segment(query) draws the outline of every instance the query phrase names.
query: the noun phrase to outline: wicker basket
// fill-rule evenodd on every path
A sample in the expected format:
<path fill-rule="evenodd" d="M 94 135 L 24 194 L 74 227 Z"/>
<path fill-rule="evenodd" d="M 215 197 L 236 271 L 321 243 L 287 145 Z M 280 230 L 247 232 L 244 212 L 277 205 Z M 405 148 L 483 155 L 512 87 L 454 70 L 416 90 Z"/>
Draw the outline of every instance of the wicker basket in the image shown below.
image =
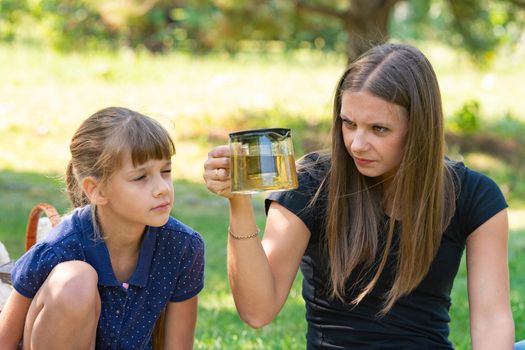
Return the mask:
<path fill-rule="evenodd" d="M 57 211 L 52 205 L 45 203 L 39 203 L 33 207 L 29 215 L 28 220 L 26 231 L 25 247 L 26 251 L 30 249 L 37 241 L 37 233 L 38 225 L 42 212 L 49 218 L 52 227 L 57 226 L 60 222 L 60 216 Z"/>
<path fill-rule="evenodd" d="M 38 223 L 43 212 L 49 219 L 53 228 L 60 223 L 60 217 L 57 211 L 52 205 L 45 203 L 39 203 L 33 207 L 29 215 L 26 229 L 25 246 L 26 251 L 30 249 L 37 241 L 37 235 Z M 14 265 L 14 260 L 0 266 L 0 279 L 5 283 L 11 284 L 11 271 Z"/>

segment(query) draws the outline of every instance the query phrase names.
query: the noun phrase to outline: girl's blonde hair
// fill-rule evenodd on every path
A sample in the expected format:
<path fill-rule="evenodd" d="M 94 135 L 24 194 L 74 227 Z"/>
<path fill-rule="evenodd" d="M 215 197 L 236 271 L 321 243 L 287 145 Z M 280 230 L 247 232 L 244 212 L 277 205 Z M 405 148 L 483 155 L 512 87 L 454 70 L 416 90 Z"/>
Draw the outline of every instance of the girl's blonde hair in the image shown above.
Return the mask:
<path fill-rule="evenodd" d="M 343 300 L 345 295 L 345 282 L 357 266 L 364 267 L 370 278 L 360 287 L 360 291 L 352 301 L 355 305 L 371 292 L 385 268 L 389 254 L 393 248 L 395 221 L 393 217 L 400 218 L 399 245 L 394 254 L 396 267 L 393 284 L 385 296 L 383 307 L 379 314 L 384 315 L 399 298 L 413 290 L 421 281 L 427 273 L 440 245 L 442 235 L 455 211 L 455 195 L 454 174 L 450 163 L 445 160 L 444 125 L 440 92 L 436 77 L 430 63 L 420 51 L 410 46 L 395 44 L 384 44 L 368 51 L 349 66 L 338 83 L 333 108 L 332 141 L 330 156 L 330 170 L 324 182 L 328 189 L 326 244 L 329 256 L 332 296 Z M 367 177 L 359 173 L 343 142 L 342 128 L 340 115 L 342 95 L 346 91 L 365 91 L 392 103 L 404 107 L 408 113 L 408 131 L 402 159 L 398 172 L 392 180 L 391 193 L 385 194 L 382 185 L 377 179 Z M 392 201 L 393 213 L 388 213 L 390 217 L 386 229 L 385 244 L 380 246 L 378 237 L 382 229 L 381 222 L 385 214 L 384 200 L 387 195 Z M 359 281 L 349 281 L 359 286 Z"/>
<path fill-rule="evenodd" d="M 175 146 L 167 130 L 155 120 L 139 113 L 125 108 L 117 107 L 110 107 L 101 110 L 92 115 L 82 123 L 72 138 L 70 145 L 71 158 L 66 171 L 66 185 L 67 193 L 74 208 L 89 204 L 90 202 L 80 186 L 81 181 L 87 177 L 92 177 L 102 184 L 106 183 L 114 172 L 121 166 L 124 154 L 130 152 L 132 161 L 135 166 L 143 163 L 150 159 L 170 159 L 175 153 Z M 95 215 L 96 207 L 92 205 L 93 215 Z"/>

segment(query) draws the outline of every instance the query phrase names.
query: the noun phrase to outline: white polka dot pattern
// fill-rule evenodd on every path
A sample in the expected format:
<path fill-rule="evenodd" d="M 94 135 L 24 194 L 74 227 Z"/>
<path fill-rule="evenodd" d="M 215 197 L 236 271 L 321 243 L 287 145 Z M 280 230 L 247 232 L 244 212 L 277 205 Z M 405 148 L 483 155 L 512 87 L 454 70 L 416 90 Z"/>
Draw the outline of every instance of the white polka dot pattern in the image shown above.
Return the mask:
<path fill-rule="evenodd" d="M 83 260 L 93 265 L 99 274 L 99 291 L 102 303 L 101 313 L 97 331 L 97 349 L 151 349 L 151 334 L 156 321 L 167 303 L 183 301 L 197 295 L 204 287 L 204 243 L 199 234 L 189 227 L 172 218 L 163 227 L 157 228 L 150 227 L 144 235 L 151 235 L 143 240 L 137 269 L 128 282 L 128 288 L 123 287 L 114 276 L 108 279 L 108 270 L 112 273 L 111 269 L 105 267 L 100 270 L 96 267 L 106 260 L 109 265 L 109 258 L 102 254 L 106 249 L 104 243 L 98 242 L 95 248 L 92 239 L 85 239 L 92 236 L 89 208 L 89 206 L 78 210 L 50 233 L 44 242 L 38 244 L 18 260 L 12 274 L 14 288 L 23 295 L 30 298 L 34 296 L 54 266 L 61 262 L 71 260 Z"/>

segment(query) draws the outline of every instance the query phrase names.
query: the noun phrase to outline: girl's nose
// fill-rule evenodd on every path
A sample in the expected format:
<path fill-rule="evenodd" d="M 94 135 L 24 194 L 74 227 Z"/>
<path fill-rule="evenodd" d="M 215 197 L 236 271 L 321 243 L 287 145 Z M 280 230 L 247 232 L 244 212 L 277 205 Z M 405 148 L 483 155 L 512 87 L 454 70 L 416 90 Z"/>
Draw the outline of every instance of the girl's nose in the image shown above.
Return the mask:
<path fill-rule="evenodd" d="M 154 196 L 157 197 L 164 195 L 169 193 L 171 188 L 171 181 L 163 178 L 159 178 L 156 184 L 156 186 L 154 190 Z"/>

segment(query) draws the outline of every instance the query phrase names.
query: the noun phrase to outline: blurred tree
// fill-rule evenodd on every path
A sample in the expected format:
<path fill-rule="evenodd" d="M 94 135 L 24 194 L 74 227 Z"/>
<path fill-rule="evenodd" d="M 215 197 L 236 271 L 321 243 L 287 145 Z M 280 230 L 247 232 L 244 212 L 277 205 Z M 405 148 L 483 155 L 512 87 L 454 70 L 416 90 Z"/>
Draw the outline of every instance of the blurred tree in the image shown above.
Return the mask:
<path fill-rule="evenodd" d="M 163 51 L 172 48 L 172 33 L 174 21 L 171 15 L 171 11 L 180 5 L 177 1 L 155 0 L 90 0 L 90 5 L 98 13 L 108 32 L 113 33 L 118 37 L 121 44 L 134 48 L 142 46 L 153 52 Z"/>
<path fill-rule="evenodd" d="M 32 36 L 35 43 L 48 43 L 62 50 L 127 47 L 136 48 L 145 47 L 154 52 L 180 49 L 201 52 L 212 50 L 224 50 L 233 54 L 240 50 L 255 49 L 261 52 L 309 47 L 330 51 L 344 52 L 350 61 L 372 46 L 387 40 L 389 36 L 405 39 L 438 39 L 465 50 L 480 61 L 487 60 L 498 44 L 519 40 L 523 35 L 525 20 L 525 0 L 264 0 L 0 0 L 0 40 L 9 41 Z"/>
<path fill-rule="evenodd" d="M 341 22 L 343 28 L 347 36 L 346 53 L 349 63 L 372 46 L 385 42 L 388 38 L 388 26 L 391 13 L 394 7 L 400 0 L 365 0 L 327 1 L 316 1 L 296 0 L 296 8 L 300 11 L 316 12 L 336 19 Z"/>
<path fill-rule="evenodd" d="M 421 29 L 428 34 L 430 28 L 434 30 L 439 29 L 440 35 L 436 36 L 452 45 L 465 49 L 481 62 L 490 54 L 499 43 L 508 39 L 509 29 L 515 23 L 524 24 L 524 18 L 525 0 L 362 0 L 340 0 L 336 1 L 320 0 L 295 0 L 296 8 L 304 13 L 318 13 L 338 20 L 347 37 L 346 51 L 348 62 L 353 60 L 371 46 L 381 43 L 387 40 L 392 29 L 389 22 L 397 7 L 401 7 L 401 16 L 406 22 L 398 21 L 397 26 L 410 26 L 413 31 L 403 31 L 411 37 L 418 37 Z M 519 30 L 517 35 L 521 35 L 523 31 Z"/>
<path fill-rule="evenodd" d="M 213 11 L 217 11 L 212 19 L 214 30 L 204 36 L 209 47 L 221 47 L 233 52 L 242 48 L 243 40 L 247 39 L 261 43 L 275 40 L 282 41 L 286 49 L 300 46 L 306 43 L 318 49 L 343 51 L 350 62 L 372 46 L 387 41 L 390 36 L 417 39 L 431 38 L 443 41 L 453 46 L 468 51 L 479 63 L 489 59 L 497 46 L 501 43 L 520 40 L 523 33 L 522 26 L 525 22 L 525 0 L 297 0 L 289 1 L 267 0 L 199 0 L 200 6 L 212 3 Z"/>
<path fill-rule="evenodd" d="M 0 39 L 6 41 L 13 41 L 16 37 L 16 29 L 22 21 L 23 13 L 27 6 L 26 0 L 2 0 L 0 3 Z"/>
<path fill-rule="evenodd" d="M 525 4 L 515 0 L 426 0 L 408 0 L 398 5 L 391 33 L 402 37 L 406 36 L 421 39 L 436 39 L 444 42 L 456 48 L 466 51 L 480 64 L 491 60 L 495 50 L 500 44 L 518 42 L 523 38 L 523 26 L 525 22 Z M 403 27 L 403 23 L 408 25 Z"/>

